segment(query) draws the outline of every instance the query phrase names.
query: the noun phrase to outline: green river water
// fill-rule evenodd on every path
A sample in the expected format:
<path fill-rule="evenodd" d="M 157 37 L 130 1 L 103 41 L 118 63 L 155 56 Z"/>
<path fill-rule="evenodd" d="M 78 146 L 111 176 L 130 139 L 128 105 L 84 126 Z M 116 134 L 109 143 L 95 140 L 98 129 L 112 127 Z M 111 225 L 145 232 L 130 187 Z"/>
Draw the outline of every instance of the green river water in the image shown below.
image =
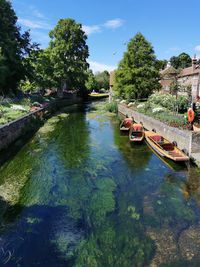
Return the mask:
<path fill-rule="evenodd" d="M 91 104 L 77 105 L 66 108 L 62 113 L 51 118 L 45 124 L 30 140 L 1 166 L 0 173 L 0 266 L 19 267 L 37 266 L 42 267 L 96 267 L 171 266 L 200 266 L 200 174 L 198 170 L 189 166 L 180 166 L 165 162 L 158 158 L 148 147 L 145 143 L 140 145 L 130 145 L 127 136 L 121 135 L 119 131 L 119 119 L 114 115 L 109 115 L 103 111 L 104 101 Z"/>

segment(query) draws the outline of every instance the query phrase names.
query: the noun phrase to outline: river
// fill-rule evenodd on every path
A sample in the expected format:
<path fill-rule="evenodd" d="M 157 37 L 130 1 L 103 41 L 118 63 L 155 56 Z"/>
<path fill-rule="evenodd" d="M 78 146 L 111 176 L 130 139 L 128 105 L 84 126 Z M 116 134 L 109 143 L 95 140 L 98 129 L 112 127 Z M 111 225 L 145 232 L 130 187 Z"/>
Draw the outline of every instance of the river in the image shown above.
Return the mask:
<path fill-rule="evenodd" d="M 84 267 L 181 266 L 200 266 L 200 174 L 198 170 L 189 166 L 180 166 L 162 161 L 151 151 L 145 143 L 140 145 L 130 145 L 127 136 L 121 135 L 119 131 L 119 121 L 116 116 L 107 114 L 104 110 L 104 101 L 82 105 L 76 105 L 66 108 L 61 113 L 51 117 L 30 140 L 13 154 L 0 168 L 0 266 L 19 267 L 39 266 L 44 267 L 59 267 L 63 266 Z"/>

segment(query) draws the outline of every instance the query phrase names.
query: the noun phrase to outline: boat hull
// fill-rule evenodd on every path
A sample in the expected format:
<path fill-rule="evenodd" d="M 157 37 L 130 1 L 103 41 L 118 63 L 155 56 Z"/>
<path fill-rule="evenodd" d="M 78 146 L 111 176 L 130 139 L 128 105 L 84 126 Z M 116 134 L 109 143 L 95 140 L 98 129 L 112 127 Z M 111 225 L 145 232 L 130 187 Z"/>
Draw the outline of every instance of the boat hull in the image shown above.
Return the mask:
<path fill-rule="evenodd" d="M 163 144 L 158 144 L 157 142 L 152 139 L 152 137 L 157 135 L 156 133 L 148 131 L 145 132 L 145 137 L 148 144 L 159 156 L 164 157 L 177 162 L 180 161 L 178 162 L 188 161 L 189 159 L 190 158 L 181 151 L 181 150 L 176 147 L 166 139 L 164 137 L 162 143 Z M 165 150 L 164 147 L 168 145 L 168 146 L 171 145 L 171 150 Z M 173 149 L 172 147 L 173 145 Z"/>
<path fill-rule="evenodd" d="M 130 142 L 141 142 L 143 141 L 145 136 L 144 129 L 142 124 L 139 124 L 133 123 L 132 127 L 130 128 L 129 137 Z"/>

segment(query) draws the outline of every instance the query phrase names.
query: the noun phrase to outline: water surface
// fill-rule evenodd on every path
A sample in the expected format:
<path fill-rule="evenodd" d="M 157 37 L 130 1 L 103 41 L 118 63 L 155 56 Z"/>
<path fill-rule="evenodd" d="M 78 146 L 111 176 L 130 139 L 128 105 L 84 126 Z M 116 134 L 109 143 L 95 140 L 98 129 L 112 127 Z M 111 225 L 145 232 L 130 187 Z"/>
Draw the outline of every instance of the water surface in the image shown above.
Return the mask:
<path fill-rule="evenodd" d="M 15 156 L 0 167 L 0 266 L 19 267 L 35 266 L 50 267 L 70 266 L 81 267 L 122 267 L 145 266 L 200 266 L 200 175 L 197 170 L 163 162 L 149 149 L 145 143 L 141 145 L 130 145 L 127 136 L 120 135 L 118 119 L 105 113 L 102 108 L 104 102 L 71 107 L 48 120 L 45 124 L 26 145 L 17 152 Z"/>

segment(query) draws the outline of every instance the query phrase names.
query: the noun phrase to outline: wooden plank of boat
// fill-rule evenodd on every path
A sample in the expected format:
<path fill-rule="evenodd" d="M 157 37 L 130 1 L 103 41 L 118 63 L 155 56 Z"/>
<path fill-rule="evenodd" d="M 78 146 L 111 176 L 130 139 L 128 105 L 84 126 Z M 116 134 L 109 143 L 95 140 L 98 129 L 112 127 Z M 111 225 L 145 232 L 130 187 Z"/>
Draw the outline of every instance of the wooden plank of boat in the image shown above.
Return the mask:
<path fill-rule="evenodd" d="M 129 134 L 129 138 L 130 142 L 142 142 L 144 138 L 145 134 L 144 133 L 144 129 L 142 124 L 139 124 L 133 123 L 132 127 L 130 129 Z"/>
<path fill-rule="evenodd" d="M 200 124 L 193 124 L 193 130 L 196 131 L 200 131 Z"/>
<path fill-rule="evenodd" d="M 173 144 L 166 139 L 160 135 L 154 132 L 149 131 L 145 131 L 145 136 L 146 140 L 148 143 L 156 153 L 158 153 L 160 156 L 168 158 L 174 161 L 188 161 L 189 159 L 190 158 Z"/>
<path fill-rule="evenodd" d="M 120 126 L 120 130 L 123 131 L 129 131 L 132 125 L 133 121 L 133 119 L 131 118 L 125 118 L 122 122 Z"/>

